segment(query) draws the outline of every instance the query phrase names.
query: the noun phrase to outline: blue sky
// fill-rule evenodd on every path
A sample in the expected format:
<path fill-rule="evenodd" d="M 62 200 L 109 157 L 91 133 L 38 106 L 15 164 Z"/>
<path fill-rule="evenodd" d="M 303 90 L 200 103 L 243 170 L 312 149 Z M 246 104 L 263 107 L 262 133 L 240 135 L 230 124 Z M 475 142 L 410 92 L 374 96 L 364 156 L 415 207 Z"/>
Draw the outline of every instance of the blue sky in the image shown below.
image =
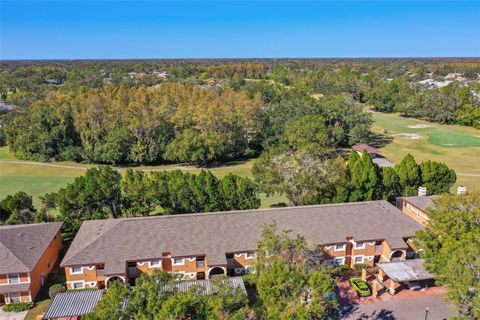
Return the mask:
<path fill-rule="evenodd" d="M 228 1 L 147 1 L 8 1 L 0 0 L 0 59 L 155 58 L 310 57 L 417 57 L 446 56 L 480 56 L 480 1 L 314 1 L 306 2 L 274 1 L 242 2 Z"/>

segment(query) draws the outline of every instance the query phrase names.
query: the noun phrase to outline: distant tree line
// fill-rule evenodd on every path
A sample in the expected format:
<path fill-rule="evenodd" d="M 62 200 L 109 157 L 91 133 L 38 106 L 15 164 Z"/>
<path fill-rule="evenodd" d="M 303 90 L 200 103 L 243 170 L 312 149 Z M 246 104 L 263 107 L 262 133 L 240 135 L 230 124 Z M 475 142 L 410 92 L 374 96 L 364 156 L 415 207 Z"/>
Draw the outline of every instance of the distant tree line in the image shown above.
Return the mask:
<path fill-rule="evenodd" d="M 323 116 L 322 122 L 335 136 L 336 145 L 343 146 L 366 141 L 371 123 L 370 117 L 351 98 L 341 95 L 331 96 L 315 99 L 302 89 L 286 89 L 279 85 L 262 82 L 244 85 L 239 91 L 227 88 L 218 90 L 202 89 L 196 86 L 176 83 L 167 83 L 157 88 L 115 86 L 111 85 L 96 89 L 52 92 L 43 100 L 35 102 L 28 108 L 15 110 L 13 115 L 2 130 L 9 146 L 18 158 L 44 161 L 51 159 L 81 161 L 110 164 L 155 164 L 167 162 L 184 162 L 205 165 L 211 163 L 252 157 L 278 144 L 282 137 L 287 123 L 299 117 Z"/>
<path fill-rule="evenodd" d="M 398 112 L 407 117 L 412 117 L 421 118 L 436 122 L 448 124 L 457 124 L 474 127 L 480 130 L 480 100 L 478 95 L 480 91 L 480 85 L 464 86 L 457 82 L 453 83 L 441 88 L 422 89 L 417 83 L 409 81 L 404 77 L 400 77 L 388 82 L 383 82 L 368 93 L 367 101 L 373 105 L 375 110 L 385 112 Z"/>

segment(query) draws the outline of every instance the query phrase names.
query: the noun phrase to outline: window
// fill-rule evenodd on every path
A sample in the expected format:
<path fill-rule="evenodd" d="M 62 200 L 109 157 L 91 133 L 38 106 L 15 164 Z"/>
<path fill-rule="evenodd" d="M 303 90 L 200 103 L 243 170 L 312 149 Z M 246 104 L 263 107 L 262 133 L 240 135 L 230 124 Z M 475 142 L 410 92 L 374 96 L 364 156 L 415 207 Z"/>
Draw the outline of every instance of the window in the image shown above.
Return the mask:
<path fill-rule="evenodd" d="M 128 268 L 132 268 L 137 266 L 137 262 L 127 262 L 127 266 Z"/>
<path fill-rule="evenodd" d="M 183 265 L 184 263 L 184 259 L 182 258 L 173 258 L 173 265 Z"/>
<path fill-rule="evenodd" d="M 83 267 L 71 267 L 70 269 L 70 273 L 73 274 L 82 274 L 83 272 Z"/>
<path fill-rule="evenodd" d="M 334 251 L 345 251 L 346 247 L 346 244 L 337 244 L 336 246 L 335 244 L 335 248 Z"/>
<path fill-rule="evenodd" d="M 255 252 L 247 252 L 246 255 L 246 259 L 252 259 L 256 258 L 256 256 Z"/>
<path fill-rule="evenodd" d="M 365 247 L 365 242 L 356 242 L 355 247 L 357 249 L 364 249 Z"/>
<path fill-rule="evenodd" d="M 10 301 L 11 303 L 15 303 L 22 302 L 21 295 L 19 292 L 14 292 L 16 293 L 9 293 Z"/>
<path fill-rule="evenodd" d="M 355 264 L 360 264 L 364 262 L 364 257 L 362 256 L 356 256 L 354 259 Z"/>
<path fill-rule="evenodd" d="M 151 268 L 160 267 L 161 265 L 161 261 L 159 260 L 151 260 L 150 262 L 150 266 Z"/>
<path fill-rule="evenodd" d="M 344 258 L 342 257 L 337 257 L 333 259 L 333 264 L 336 265 L 343 265 L 344 263 Z"/>
<path fill-rule="evenodd" d="M 9 274 L 8 277 L 8 283 L 11 284 L 15 284 L 20 283 L 20 278 L 19 274 Z"/>
<path fill-rule="evenodd" d="M 84 287 L 84 283 L 82 282 L 72 282 L 71 286 L 72 286 L 73 289 L 83 289 Z"/>

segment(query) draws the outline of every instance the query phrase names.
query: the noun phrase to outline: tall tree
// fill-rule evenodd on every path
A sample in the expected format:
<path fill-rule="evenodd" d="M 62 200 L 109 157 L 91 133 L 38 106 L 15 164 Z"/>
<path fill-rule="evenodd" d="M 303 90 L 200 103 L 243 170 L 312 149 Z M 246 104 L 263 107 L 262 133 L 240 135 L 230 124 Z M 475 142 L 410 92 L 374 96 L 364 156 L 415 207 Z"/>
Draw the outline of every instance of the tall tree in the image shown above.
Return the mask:
<path fill-rule="evenodd" d="M 434 205 L 428 209 L 430 221 L 425 229 L 418 232 L 415 237 L 417 244 L 422 251 L 421 255 L 425 259 L 426 267 L 436 275 L 436 283 L 446 286 L 447 293 L 446 298 L 455 304 L 461 316 L 467 319 L 475 319 L 480 317 L 480 261 L 479 257 L 480 253 L 480 192 L 464 195 L 444 195 L 434 199 Z"/>
<path fill-rule="evenodd" d="M 335 281 L 329 267 L 321 263 L 322 255 L 322 248 L 309 243 L 302 237 L 292 237 L 285 231 L 277 232 L 275 224 L 264 228 L 258 244 L 255 280 L 262 308 L 267 319 L 328 319 L 332 312 L 336 307 L 336 303 L 326 297 L 333 293 Z"/>
<path fill-rule="evenodd" d="M 407 196 L 412 196 L 417 194 L 417 189 L 421 184 L 421 180 L 420 169 L 416 162 L 414 158 L 411 154 L 406 154 L 408 155 L 397 164 L 394 168 L 398 175 L 402 189 L 402 195 Z"/>
<path fill-rule="evenodd" d="M 100 166 L 102 167 L 88 169 L 84 175 L 77 178 L 71 183 L 57 192 L 55 198 L 56 205 L 60 213 L 60 218 L 64 223 L 64 227 L 69 233 L 74 233 L 79 229 L 81 224 L 84 220 L 108 218 L 109 217 L 116 218 L 120 216 L 122 212 L 122 197 L 120 181 L 122 176 L 116 171 L 107 166 Z"/>

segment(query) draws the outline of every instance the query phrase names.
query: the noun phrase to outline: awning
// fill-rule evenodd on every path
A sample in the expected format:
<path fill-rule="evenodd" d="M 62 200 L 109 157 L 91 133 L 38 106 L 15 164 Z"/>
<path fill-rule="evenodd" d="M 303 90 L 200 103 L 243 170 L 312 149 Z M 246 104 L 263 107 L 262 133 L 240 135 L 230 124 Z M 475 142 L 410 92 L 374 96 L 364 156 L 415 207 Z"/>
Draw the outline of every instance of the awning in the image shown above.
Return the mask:
<path fill-rule="evenodd" d="M 413 281 L 433 279 L 434 275 L 425 269 L 423 259 L 414 259 L 410 260 L 382 263 L 377 263 L 377 265 L 388 277 L 394 281 L 399 282 Z"/>
<path fill-rule="evenodd" d="M 78 291 L 70 291 L 56 294 L 44 317 L 46 319 L 79 316 L 91 313 L 102 297 L 104 290 L 80 290 Z"/>
<path fill-rule="evenodd" d="M 30 285 L 30 283 L 23 283 L 19 284 L 14 284 L 0 285 L 0 293 L 7 293 L 20 292 L 24 292 L 29 291 Z"/>

